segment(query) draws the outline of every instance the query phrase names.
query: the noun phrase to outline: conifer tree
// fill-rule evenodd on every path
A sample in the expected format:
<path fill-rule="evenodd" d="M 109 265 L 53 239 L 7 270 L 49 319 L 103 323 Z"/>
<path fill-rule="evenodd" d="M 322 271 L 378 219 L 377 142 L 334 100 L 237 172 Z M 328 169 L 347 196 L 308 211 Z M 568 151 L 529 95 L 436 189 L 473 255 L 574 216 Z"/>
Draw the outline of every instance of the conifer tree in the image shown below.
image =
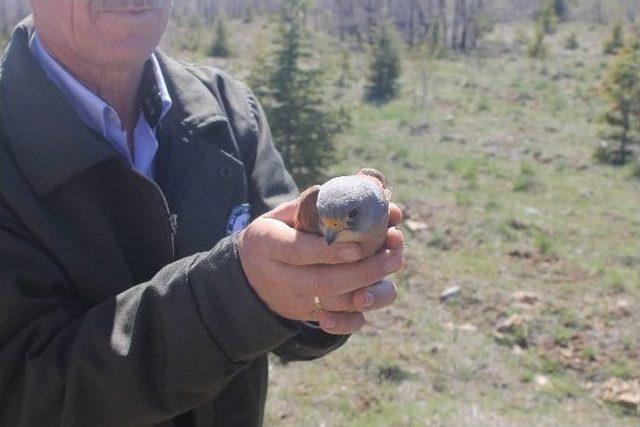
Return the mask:
<path fill-rule="evenodd" d="M 612 33 L 610 39 L 605 42 L 603 50 L 606 55 L 613 55 L 617 53 L 624 45 L 624 37 L 622 24 L 618 23 L 612 28 Z"/>
<path fill-rule="evenodd" d="M 527 52 L 528 56 L 532 58 L 543 59 L 547 56 L 548 52 L 548 48 L 545 42 L 545 34 L 542 28 L 538 27 L 536 30 L 533 40 L 531 40 L 527 48 Z"/>
<path fill-rule="evenodd" d="M 557 28 L 558 24 L 558 18 L 553 2 L 543 1 L 540 6 L 540 8 L 537 13 L 536 22 L 537 28 L 541 29 L 545 34 L 550 34 L 555 32 Z"/>
<path fill-rule="evenodd" d="M 212 56 L 224 58 L 231 56 L 231 50 L 229 45 L 227 31 L 225 23 L 223 18 L 219 18 L 216 23 L 215 40 L 210 50 L 211 57 Z"/>
<path fill-rule="evenodd" d="M 279 23 L 276 51 L 270 56 L 273 60 L 260 62 L 253 72 L 250 81 L 268 116 L 275 145 L 281 153 L 285 164 L 300 187 L 305 187 L 319 182 L 325 178 L 325 171 L 335 157 L 334 140 L 348 123 L 348 118 L 343 109 L 334 109 L 328 101 L 329 86 L 323 69 L 310 67 L 309 63 L 312 56 L 310 45 L 310 35 L 305 27 L 305 19 L 308 9 L 308 2 L 304 0 L 283 0 Z"/>
<path fill-rule="evenodd" d="M 572 32 L 567 38 L 565 41 L 565 48 L 569 50 L 575 50 L 579 48 L 579 44 L 577 36 L 575 32 Z"/>
<path fill-rule="evenodd" d="M 249 23 L 253 22 L 254 18 L 254 13 L 253 6 L 249 5 L 245 8 L 243 16 L 243 22 L 245 23 Z"/>
<path fill-rule="evenodd" d="M 396 37 L 392 26 L 388 23 L 384 23 L 380 27 L 374 42 L 366 91 L 365 96 L 367 101 L 379 103 L 387 102 L 396 97 L 399 91 L 399 80 L 401 73 L 401 68 L 400 47 Z"/>
<path fill-rule="evenodd" d="M 617 164 L 625 164 L 630 153 L 629 147 L 634 144 L 640 144 L 640 39 L 625 48 L 616 56 L 610 65 L 603 86 L 603 93 L 610 106 L 604 118 L 609 128 L 608 132 L 603 135 L 608 142 L 618 142 L 618 147 L 609 153 L 604 146 L 599 149 L 598 158 L 605 159 Z"/>
<path fill-rule="evenodd" d="M 563 22 L 567 20 L 569 13 L 569 8 L 567 0 L 553 0 L 553 6 L 554 12 L 559 21 L 563 21 Z"/>
<path fill-rule="evenodd" d="M 343 48 L 340 54 L 340 58 L 338 68 L 338 77 L 336 83 L 339 89 L 345 89 L 349 87 L 351 82 L 354 78 L 354 72 L 353 65 L 351 59 L 351 53 L 349 49 Z"/>

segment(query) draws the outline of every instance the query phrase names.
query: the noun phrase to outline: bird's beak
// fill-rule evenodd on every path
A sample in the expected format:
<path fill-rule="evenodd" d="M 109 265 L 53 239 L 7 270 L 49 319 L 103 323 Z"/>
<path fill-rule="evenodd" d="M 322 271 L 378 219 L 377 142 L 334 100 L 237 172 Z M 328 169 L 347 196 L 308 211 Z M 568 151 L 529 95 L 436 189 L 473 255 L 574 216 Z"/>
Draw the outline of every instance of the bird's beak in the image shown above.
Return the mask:
<path fill-rule="evenodd" d="M 332 245 L 336 240 L 338 233 L 342 231 L 347 228 L 345 224 L 344 220 L 336 218 L 328 218 L 322 219 L 323 229 L 324 227 L 323 233 L 326 241 L 328 245 Z"/>
<path fill-rule="evenodd" d="M 324 235 L 327 243 L 328 245 L 332 245 L 335 241 L 337 237 L 337 232 L 333 230 L 326 230 Z"/>

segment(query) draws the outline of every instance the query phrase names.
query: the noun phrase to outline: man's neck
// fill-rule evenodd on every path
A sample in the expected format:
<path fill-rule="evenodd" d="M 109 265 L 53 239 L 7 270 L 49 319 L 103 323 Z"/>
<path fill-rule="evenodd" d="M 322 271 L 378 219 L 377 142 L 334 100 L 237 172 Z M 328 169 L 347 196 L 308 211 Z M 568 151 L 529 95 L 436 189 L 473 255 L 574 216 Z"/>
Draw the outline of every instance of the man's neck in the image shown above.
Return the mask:
<path fill-rule="evenodd" d="M 48 52 L 86 87 L 102 99 L 115 110 L 122 123 L 123 128 L 127 133 L 131 144 L 133 132 L 137 123 L 139 114 L 138 91 L 144 69 L 144 63 L 130 65 L 123 67 L 104 68 L 84 61 L 76 56 L 67 54 L 64 49 L 57 49 L 55 43 L 48 44 L 41 36 L 41 41 Z"/>

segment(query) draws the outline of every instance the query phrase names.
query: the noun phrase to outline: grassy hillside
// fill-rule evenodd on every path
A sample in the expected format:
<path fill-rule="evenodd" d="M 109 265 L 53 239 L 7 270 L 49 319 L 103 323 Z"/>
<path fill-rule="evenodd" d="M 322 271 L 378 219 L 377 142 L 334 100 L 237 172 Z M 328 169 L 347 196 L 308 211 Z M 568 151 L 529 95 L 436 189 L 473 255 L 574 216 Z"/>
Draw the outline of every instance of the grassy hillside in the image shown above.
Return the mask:
<path fill-rule="evenodd" d="M 365 165 L 381 168 L 392 180 L 396 200 L 404 205 L 409 219 L 406 229 L 410 258 L 407 270 L 399 277 L 400 299 L 392 309 L 370 316 L 370 324 L 344 348 L 321 361 L 283 366 L 273 360 L 268 416 L 269 425 L 385 426 L 392 425 L 638 425 L 637 408 L 603 401 L 640 377 L 640 272 L 640 182 L 632 176 L 632 167 L 616 168 L 595 163 L 591 156 L 598 143 L 599 117 L 603 109 L 598 87 L 609 58 L 601 53 L 609 29 L 569 23 L 548 39 L 550 54 L 547 60 L 529 60 L 523 38 L 532 31 L 530 23 L 496 28 L 482 50 L 472 55 L 428 58 L 418 53 L 405 53 L 404 95 L 397 101 L 378 108 L 360 103 L 366 63 L 364 52 L 350 51 L 351 86 L 339 92 L 353 115 L 353 128 L 341 138 L 334 174 L 349 173 Z M 206 61 L 245 77 L 257 53 L 268 48 L 268 26 L 234 24 L 235 59 Z M 330 40 L 316 40 L 322 59 L 340 72 L 340 52 Z M 202 62 L 198 52 L 186 53 L 177 30 L 170 45 L 182 45 L 177 53 Z M 577 32 L 581 48 L 567 51 L 564 44 L 570 32 Z M 459 285 L 462 292 L 445 303 L 438 299 L 442 291 Z"/>

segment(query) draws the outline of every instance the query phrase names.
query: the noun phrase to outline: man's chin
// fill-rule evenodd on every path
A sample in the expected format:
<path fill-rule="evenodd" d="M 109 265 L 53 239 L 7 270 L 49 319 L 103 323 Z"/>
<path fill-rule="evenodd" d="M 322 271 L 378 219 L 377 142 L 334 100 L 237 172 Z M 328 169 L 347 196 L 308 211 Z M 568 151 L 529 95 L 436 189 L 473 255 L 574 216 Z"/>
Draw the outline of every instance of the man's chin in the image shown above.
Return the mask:
<path fill-rule="evenodd" d="M 96 48 L 99 54 L 91 53 L 91 57 L 93 57 L 93 62 L 98 64 L 105 68 L 121 68 L 139 64 L 147 60 L 157 47 L 157 43 L 151 42 L 147 39 L 137 38 L 128 38 L 115 43 L 110 43 L 104 44 Z"/>
<path fill-rule="evenodd" d="M 148 58 L 152 52 L 156 49 L 166 26 L 166 21 L 162 20 L 150 20 L 153 22 L 145 22 L 138 25 L 132 25 L 126 24 L 121 21 L 114 22 L 112 26 L 108 25 L 109 19 L 101 20 L 100 24 L 97 28 L 98 38 L 95 42 L 93 56 L 99 56 L 104 63 L 116 65 L 120 64 L 135 63 Z"/>
<path fill-rule="evenodd" d="M 135 12 L 128 11 L 116 12 L 102 12 L 97 14 L 93 20 L 95 30 L 98 36 L 106 42 L 110 44 L 119 45 L 124 44 L 124 49 L 129 49 L 129 46 L 135 46 L 147 43 L 151 40 L 155 42 L 159 40 L 167 26 L 168 17 L 166 11 L 158 10 L 148 10 Z"/>

